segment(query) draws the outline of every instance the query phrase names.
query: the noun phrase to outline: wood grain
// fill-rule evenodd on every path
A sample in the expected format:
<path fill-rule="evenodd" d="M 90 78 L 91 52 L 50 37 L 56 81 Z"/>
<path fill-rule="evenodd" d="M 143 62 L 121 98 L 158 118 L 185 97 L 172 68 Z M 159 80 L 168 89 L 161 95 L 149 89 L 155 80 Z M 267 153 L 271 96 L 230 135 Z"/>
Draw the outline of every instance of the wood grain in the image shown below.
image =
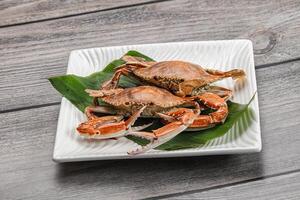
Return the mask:
<path fill-rule="evenodd" d="M 295 0 L 253 1 L 207 1 L 178 0 L 155 3 L 156 1 L 92 1 L 36 1 L 28 0 L 18 1 L 0 1 L 0 88 L 0 199 L 132 199 L 164 197 L 183 199 L 215 199 L 268 198 L 299 199 L 299 167 L 300 91 L 299 35 L 300 31 L 300 2 Z M 69 51 L 75 49 L 104 46 L 159 42 L 227 39 L 248 38 L 254 42 L 255 61 L 258 66 L 257 75 L 263 143 L 263 151 L 256 154 L 164 159 L 105 161 L 57 164 L 51 160 L 59 107 L 60 97 L 47 81 L 47 77 L 65 73 Z M 296 61 L 272 66 L 272 64 L 289 60 Z"/>
<path fill-rule="evenodd" d="M 0 27 L 11 25 L 17 25 L 19 24 L 48 19 L 58 18 L 92 12 L 128 6 L 135 4 L 139 4 L 147 2 L 152 2 L 149 0 L 126 0 L 128 1 L 116 0 L 112 1 L 108 0 L 102 0 L 98 1 L 88 0 L 51 0 L 47 1 L 43 0 L 25 0 L 21 1 L 9 0 L 0 1 Z"/>
<path fill-rule="evenodd" d="M 205 200 L 209 199 L 220 200 L 228 199 L 233 200 L 247 199 L 249 200 L 254 199 L 252 200 L 263 199 L 283 199 L 296 200 L 300 198 L 300 190 L 299 192 L 300 184 L 300 172 L 270 178 L 233 186 L 228 187 L 224 188 L 197 193 L 167 198 L 164 199 L 183 200 L 191 200 L 195 199 L 200 200 Z"/>
<path fill-rule="evenodd" d="M 300 62 L 295 62 L 256 70 L 257 77 L 261 119 L 261 125 L 263 141 L 263 151 L 260 153 L 240 155 L 215 156 L 186 158 L 110 161 L 103 161 L 57 164 L 51 161 L 55 131 L 58 117 L 59 105 L 0 114 L 0 199 L 90 199 L 139 199 L 208 188 L 280 173 L 299 170 L 300 162 L 299 158 L 300 150 L 299 146 L 300 112 Z M 283 184 L 279 180 L 277 186 Z M 292 182 L 297 185 L 299 181 Z"/>
<path fill-rule="evenodd" d="M 62 19 L 0 29 L 0 53 L 1 57 L 0 68 L 0 111 L 56 102 L 60 102 L 60 96 L 50 85 L 46 78 L 52 76 L 65 74 L 69 52 L 74 49 L 105 46 L 161 42 L 223 39 L 248 38 L 253 41 L 256 54 L 255 61 L 257 65 L 280 61 L 299 57 L 300 45 L 299 41 L 300 25 L 300 2 L 292 0 L 288 1 L 207 1 L 193 1 L 185 0 L 181 1 L 177 0 L 102 12 Z"/>

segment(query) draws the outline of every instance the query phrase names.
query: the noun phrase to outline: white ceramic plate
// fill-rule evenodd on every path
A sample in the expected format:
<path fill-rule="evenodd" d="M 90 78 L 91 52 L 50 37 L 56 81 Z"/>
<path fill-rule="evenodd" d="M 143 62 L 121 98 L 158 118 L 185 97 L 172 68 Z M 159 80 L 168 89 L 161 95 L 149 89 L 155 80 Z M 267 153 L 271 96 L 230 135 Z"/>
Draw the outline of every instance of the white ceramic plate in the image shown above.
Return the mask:
<path fill-rule="evenodd" d="M 247 75 L 247 79 L 242 86 L 229 79 L 222 80 L 215 85 L 223 86 L 233 89 L 234 93 L 233 101 L 240 103 L 248 103 L 250 99 L 257 89 L 252 44 L 250 40 L 228 40 L 226 41 L 203 41 L 153 44 L 107 47 L 77 50 L 71 52 L 69 60 L 67 74 L 74 74 L 82 76 L 86 76 L 92 73 L 100 70 L 113 60 L 119 58 L 130 50 L 136 50 L 158 61 L 169 60 L 183 60 L 198 64 L 202 66 L 222 70 L 228 70 L 234 68 L 240 68 L 244 69 Z M 125 138 L 121 138 L 116 140 L 108 140 L 96 141 L 83 139 L 77 134 L 75 129 L 79 123 L 85 120 L 85 116 L 74 106 L 69 101 L 64 98 L 62 100 L 58 123 L 53 159 L 59 162 L 64 162 L 90 160 L 123 159 L 134 158 L 173 157 L 182 156 L 192 156 L 222 154 L 231 154 L 251 152 L 257 152 L 261 150 L 261 138 L 259 118 L 258 100 L 257 95 L 250 106 L 254 112 L 251 116 L 251 123 L 247 130 L 241 133 L 241 128 L 245 127 L 248 122 L 245 116 L 234 125 L 231 130 L 222 137 L 216 138 L 197 148 L 181 150 L 169 151 L 151 150 L 143 154 L 132 156 L 127 155 L 127 151 L 138 146 L 137 144 Z"/>

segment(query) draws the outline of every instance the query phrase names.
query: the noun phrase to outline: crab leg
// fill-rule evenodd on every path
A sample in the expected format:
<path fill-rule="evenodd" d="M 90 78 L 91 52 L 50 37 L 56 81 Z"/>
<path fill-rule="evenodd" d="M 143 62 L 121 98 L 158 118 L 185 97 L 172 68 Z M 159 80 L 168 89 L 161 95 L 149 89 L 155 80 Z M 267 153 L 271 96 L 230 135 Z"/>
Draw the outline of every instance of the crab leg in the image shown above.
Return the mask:
<path fill-rule="evenodd" d="M 89 119 L 88 121 L 80 124 L 77 128 L 78 131 L 82 136 L 90 138 L 101 139 L 117 138 L 120 137 L 125 136 L 130 129 L 131 131 L 131 126 L 133 125 L 136 120 L 141 114 L 145 108 L 146 107 L 143 107 L 126 120 L 123 120 L 123 116 L 111 116 L 97 117 L 94 115 L 88 115 Z M 140 126 L 141 129 L 145 128 L 145 126 Z M 88 111 L 87 113 L 89 113 L 89 108 Z"/>
<path fill-rule="evenodd" d="M 225 72 L 217 70 L 209 69 L 205 69 L 205 71 L 213 76 L 217 77 L 222 78 L 232 77 L 233 80 L 245 77 L 245 73 L 244 70 L 236 69 L 235 69 L 228 71 Z"/>
<path fill-rule="evenodd" d="M 121 75 L 127 76 L 131 76 L 129 75 L 132 74 L 132 70 L 136 68 L 142 67 L 142 68 L 151 66 L 149 65 L 145 62 L 128 62 L 124 64 L 120 66 L 119 66 L 113 75 L 112 78 L 105 82 L 101 85 L 101 89 L 104 90 L 114 89 L 118 87 L 117 86 L 121 77 Z"/>
<path fill-rule="evenodd" d="M 211 122 L 211 120 L 209 115 L 200 115 L 196 117 L 194 121 L 186 130 L 187 131 L 193 131 L 204 130 L 215 126 L 215 124 L 210 124 Z M 160 113 L 159 115 L 164 121 L 165 122 L 175 122 L 176 120 L 176 115 L 170 116 L 169 115 Z"/>
<path fill-rule="evenodd" d="M 156 64 L 158 62 L 152 61 L 144 61 L 146 60 L 140 57 L 128 56 L 126 55 L 122 57 L 122 60 L 126 62 L 126 64 L 131 63 L 137 63 L 141 65 L 146 65 L 148 66 Z"/>
<path fill-rule="evenodd" d="M 218 96 L 223 98 L 226 101 L 232 97 L 232 90 L 222 87 L 218 86 L 209 86 L 207 90 L 206 89 L 206 93 L 212 93 L 218 95 Z"/>
<path fill-rule="evenodd" d="M 202 77 L 198 79 L 187 80 L 183 82 L 180 83 L 178 87 L 178 91 L 175 93 L 179 96 L 194 95 L 193 93 L 195 92 L 194 89 L 196 88 L 200 88 L 200 90 L 205 87 L 214 82 L 221 80 L 225 78 L 232 77 L 233 80 L 245 77 L 245 73 L 243 70 L 235 69 L 225 72 L 220 71 L 216 70 L 206 69 L 207 74 Z M 218 87 L 216 86 L 209 86 L 212 87 Z"/>
<path fill-rule="evenodd" d="M 200 111 L 199 107 L 195 112 L 191 109 L 181 108 L 178 110 L 173 112 L 177 113 L 176 114 L 180 113 L 182 115 L 178 117 L 177 116 L 177 121 L 172 122 L 158 129 L 154 130 L 151 132 L 139 131 L 141 132 L 129 132 L 128 135 L 131 135 L 143 138 L 150 140 L 150 143 L 144 146 L 141 146 L 134 150 L 129 151 L 128 154 L 133 155 L 145 152 L 156 147 L 161 145 L 161 144 L 165 143 L 173 138 L 183 131 L 190 125 L 193 123 L 194 119 L 198 116 L 200 112 Z M 169 115 L 173 115 L 172 111 Z"/>
<path fill-rule="evenodd" d="M 102 90 L 106 90 L 115 89 L 117 86 L 119 82 L 121 75 L 123 75 L 128 76 L 131 72 L 130 68 L 127 66 L 125 65 L 121 67 L 117 70 L 116 70 L 111 79 L 110 79 L 102 84 L 101 87 Z"/>
<path fill-rule="evenodd" d="M 111 79 L 102 84 L 101 89 L 115 89 L 117 86 L 121 76 L 122 75 L 126 76 L 130 76 L 131 73 L 132 75 L 132 70 L 136 68 L 142 68 L 149 67 L 157 62 L 151 61 L 146 61 L 142 58 L 130 56 L 124 56 L 123 55 L 122 60 L 126 62 L 126 63 L 116 68 L 116 70 Z"/>
<path fill-rule="evenodd" d="M 103 97 L 111 95 L 117 94 L 123 91 L 123 89 L 122 88 L 118 88 L 116 89 L 112 89 L 96 90 L 88 89 L 84 90 L 92 97 L 93 97 L 93 103 L 95 107 L 99 106 L 98 99 L 99 97 Z"/>
<path fill-rule="evenodd" d="M 119 88 L 115 89 L 103 90 L 98 90 L 86 89 L 85 92 L 86 92 L 92 97 L 103 97 L 117 94 L 123 91 L 125 89 Z"/>
<path fill-rule="evenodd" d="M 226 101 L 232 97 L 232 90 L 230 90 L 230 89 L 218 86 L 211 86 L 209 85 L 202 88 L 197 89 L 199 90 L 195 90 L 192 92 L 192 96 L 198 96 L 204 93 L 213 93 L 223 98 L 225 98 Z"/>
<path fill-rule="evenodd" d="M 116 114 L 116 111 L 110 108 L 111 107 L 103 106 L 88 106 L 87 108 L 86 106 L 85 113 L 88 119 L 99 118 L 93 113 L 98 112 L 96 113 L 111 114 Z"/>

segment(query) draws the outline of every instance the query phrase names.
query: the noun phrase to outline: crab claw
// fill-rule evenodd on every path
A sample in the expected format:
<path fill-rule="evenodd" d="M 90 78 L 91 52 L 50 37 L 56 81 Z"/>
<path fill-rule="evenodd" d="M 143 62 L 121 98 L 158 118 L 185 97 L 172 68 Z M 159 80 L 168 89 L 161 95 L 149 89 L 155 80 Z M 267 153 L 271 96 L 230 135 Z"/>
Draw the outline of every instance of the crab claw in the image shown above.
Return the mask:
<path fill-rule="evenodd" d="M 121 117 L 122 116 L 106 116 L 104 117 L 92 118 L 86 122 L 82 123 L 77 127 L 77 131 L 79 132 L 81 136 L 88 138 L 100 139 L 104 139 L 115 138 L 123 136 L 126 132 L 126 126 L 124 120 L 120 121 Z"/>
<path fill-rule="evenodd" d="M 147 123 L 139 126 L 133 126 L 135 127 L 131 126 L 131 131 L 139 131 L 147 128 L 151 126 L 152 124 L 153 126 L 153 122 L 149 122 L 151 123 Z"/>
<path fill-rule="evenodd" d="M 180 116 L 176 117 L 176 121 L 170 123 L 158 129 L 154 130 L 151 132 L 140 131 L 129 132 L 128 135 L 131 135 L 149 140 L 151 142 L 145 146 L 141 146 L 134 150 L 127 151 L 129 155 L 134 155 L 142 153 L 154 148 L 155 148 L 165 143 L 173 138 L 183 131 L 191 125 L 196 117 L 199 115 L 200 111 L 199 109 L 195 112 L 191 109 L 189 109 L 181 108 L 174 112 L 178 115 L 178 112 L 183 114 Z M 175 113 L 167 113 L 172 116 Z"/>
<path fill-rule="evenodd" d="M 125 121 L 122 116 L 112 116 L 96 117 L 94 116 L 91 118 L 86 122 L 80 124 L 77 128 L 77 130 L 80 134 L 80 135 L 88 138 L 101 139 L 105 139 L 116 138 L 125 136 L 128 132 L 128 131 L 132 129 L 131 127 L 135 122 L 137 119 L 141 114 L 145 108 L 146 107 L 142 107 L 140 110 L 135 113 Z M 132 128 L 135 130 L 141 130 L 151 125 L 152 124 L 146 124 L 146 125 Z"/>

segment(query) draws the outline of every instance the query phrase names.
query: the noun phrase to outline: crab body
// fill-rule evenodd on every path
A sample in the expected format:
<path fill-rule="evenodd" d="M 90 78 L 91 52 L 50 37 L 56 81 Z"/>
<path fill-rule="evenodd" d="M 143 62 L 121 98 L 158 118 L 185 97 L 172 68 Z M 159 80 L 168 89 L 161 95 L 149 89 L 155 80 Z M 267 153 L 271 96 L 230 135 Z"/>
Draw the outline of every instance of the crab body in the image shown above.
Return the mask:
<path fill-rule="evenodd" d="M 141 115 L 150 117 L 155 115 L 157 113 L 166 112 L 177 106 L 182 106 L 192 101 L 170 94 L 171 93 L 166 90 L 155 87 L 145 86 L 141 86 L 139 87 L 129 88 L 119 91 L 112 95 L 102 97 L 101 100 L 114 107 L 120 115 L 121 114 L 126 115 L 135 113 L 143 107 L 146 106 Z"/>
<path fill-rule="evenodd" d="M 129 56 L 125 56 L 122 58 L 126 63 L 118 68 L 115 73 L 113 77 L 102 85 L 102 89 L 109 89 L 116 88 L 121 75 L 132 76 L 138 79 L 147 84 L 149 84 L 164 88 L 170 91 L 178 96 L 189 96 L 198 95 L 207 92 L 211 92 L 209 84 L 228 77 L 232 77 L 233 79 L 237 79 L 245 76 L 244 71 L 239 69 L 235 69 L 225 72 L 209 69 L 205 69 L 198 65 L 192 63 L 181 61 L 173 61 L 151 62 L 142 61 L 142 59 Z"/>
<path fill-rule="evenodd" d="M 180 83 L 193 79 L 197 79 L 200 77 L 207 80 L 210 78 L 209 74 L 204 70 L 198 66 L 191 63 L 179 61 L 164 61 L 153 64 L 151 67 L 139 68 L 135 69 L 131 72 L 138 78 L 153 84 L 164 88 L 169 89 L 174 92 L 178 91 Z"/>

